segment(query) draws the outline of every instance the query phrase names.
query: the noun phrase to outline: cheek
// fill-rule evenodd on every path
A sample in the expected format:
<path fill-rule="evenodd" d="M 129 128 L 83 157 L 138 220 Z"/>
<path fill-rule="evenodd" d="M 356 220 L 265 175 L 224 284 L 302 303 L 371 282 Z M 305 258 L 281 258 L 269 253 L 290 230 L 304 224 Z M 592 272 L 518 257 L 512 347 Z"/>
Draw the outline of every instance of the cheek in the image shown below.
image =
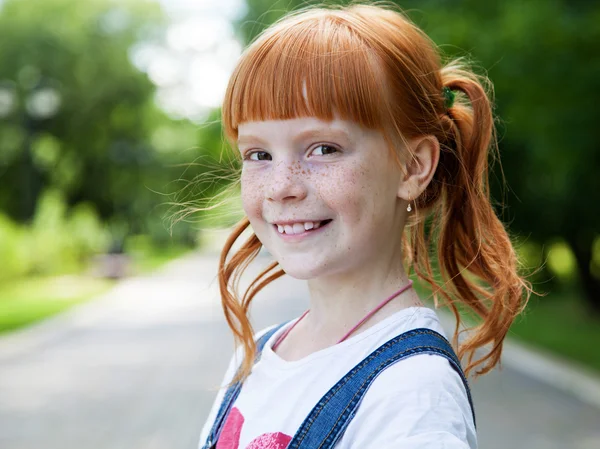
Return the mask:
<path fill-rule="evenodd" d="M 369 176 L 369 169 L 359 164 L 352 164 L 346 166 L 334 167 L 324 176 L 319 180 L 318 190 L 323 201 L 333 210 L 343 216 L 344 219 L 350 221 L 357 221 L 364 212 L 364 208 L 368 206 L 370 193 Z"/>
<path fill-rule="evenodd" d="M 375 167 L 371 164 L 364 162 L 342 167 L 334 168 L 321 185 L 319 190 L 323 201 L 333 210 L 340 215 L 345 223 L 363 226 L 371 227 L 384 218 L 392 207 L 395 194 L 386 180 L 382 167 Z"/>
<path fill-rule="evenodd" d="M 256 174 L 242 171 L 241 180 L 241 193 L 242 205 L 245 213 L 250 219 L 262 216 L 262 203 L 264 184 L 260 177 Z"/>

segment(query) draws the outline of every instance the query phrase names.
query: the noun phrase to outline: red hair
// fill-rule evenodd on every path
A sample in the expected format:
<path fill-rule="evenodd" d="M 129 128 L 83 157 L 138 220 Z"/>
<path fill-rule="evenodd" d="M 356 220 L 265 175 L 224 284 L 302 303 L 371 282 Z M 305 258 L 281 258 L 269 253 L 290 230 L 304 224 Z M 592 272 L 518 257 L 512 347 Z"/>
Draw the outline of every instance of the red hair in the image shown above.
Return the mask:
<path fill-rule="evenodd" d="M 523 309 L 531 292 L 530 284 L 518 274 L 518 261 L 506 229 L 495 213 L 490 200 L 488 177 L 488 157 L 496 148 L 491 100 L 486 91 L 487 79 L 476 75 L 459 59 L 443 65 L 436 45 L 403 14 L 377 6 L 355 5 L 328 9 L 312 8 L 290 14 L 263 32 L 244 52 L 229 82 L 222 109 L 222 119 L 226 137 L 235 146 L 240 122 L 313 117 L 328 121 L 336 115 L 368 128 L 380 130 L 400 162 L 411 156 L 403 151 L 405 139 L 422 135 L 434 135 L 440 143 L 440 160 L 432 181 L 415 201 L 415 211 L 404 230 L 403 253 L 406 267 L 431 286 L 436 308 L 441 294 L 443 302 L 452 309 L 457 319 L 453 342 L 461 359 L 467 355 L 466 374 L 479 365 L 478 375 L 488 372 L 499 362 L 504 339 L 513 320 Z M 233 255 L 229 254 L 234 243 L 250 223 L 245 217 L 236 227 L 222 250 L 219 268 L 219 281 L 225 317 L 234 334 L 236 344 L 244 347 L 244 360 L 236 380 L 244 380 L 251 371 L 256 350 L 252 329 L 247 314 L 252 299 L 263 287 L 285 274 L 274 261 L 251 284 L 242 297 L 236 293 L 240 275 L 261 250 L 261 243 L 253 233 Z M 460 318 L 457 301 L 478 316 L 480 322 L 459 346 L 458 341 Z M 443 93 L 444 86 L 458 93 L 455 104 L 446 109 Z M 430 255 L 432 248 L 436 252 L 441 281 L 436 281 Z M 473 361 L 476 349 L 491 343 L 490 352 Z"/>

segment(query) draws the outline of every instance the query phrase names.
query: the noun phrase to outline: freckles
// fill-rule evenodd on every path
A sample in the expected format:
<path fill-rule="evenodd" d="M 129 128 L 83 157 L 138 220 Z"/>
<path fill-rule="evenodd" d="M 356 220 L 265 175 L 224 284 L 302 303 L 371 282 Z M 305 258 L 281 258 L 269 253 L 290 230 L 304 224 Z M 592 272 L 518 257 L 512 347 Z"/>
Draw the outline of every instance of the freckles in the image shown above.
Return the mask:
<path fill-rule="evenodd" d="M 264 190 L 264 181 L 258 177 L 252 176 L 242 176 L 241 181 L 241 194 L 242 206 L 245 212 L 248 217 L 258 217 L 262 215 L 262 198 Z"/>
<path fill-rule="evenodd" d="M 256 189 L 251 188 L 249 189 L 245 189 L 243 188 L 241 192 L 241 197 L 244 207 L 260 203 L 260 199 L 261 195 L 259 191 Z"/>
<path fill-rule="evenodd" d="M 300 162 L 298 161 L 297 161 L 292 163 L 288 168 L 287 166 L 287 174 L 286 178 L 289 182 L 294 176 L 300 175 L 299 174 L 303 173 Z"/>
<path fill-rule="evenodd" d="M 260 193 L 264 190 L 264 181 L 258 179 L 254 179 L 242 178 L 240 183 L 241 187 L 242 195 L 249 194 L 254 194 L 256 195 Z"/>

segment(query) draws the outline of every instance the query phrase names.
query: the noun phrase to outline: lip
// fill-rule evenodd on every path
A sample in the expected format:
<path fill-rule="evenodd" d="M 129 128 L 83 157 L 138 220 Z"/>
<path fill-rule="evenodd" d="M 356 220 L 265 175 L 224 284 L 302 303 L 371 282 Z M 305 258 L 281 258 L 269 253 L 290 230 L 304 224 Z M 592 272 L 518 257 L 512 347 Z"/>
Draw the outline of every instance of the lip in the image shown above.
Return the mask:
<path fill-rule="evenodd" d="M 325 220 L 329 220 L 329 218 L 322 218 L 324 219 L 319 219 L 291 220 L 280 220 L 271 222 L 271 224 L 276 225 L 274 226 L 281 225 L 292 225 L 298 223 L 302 224 L 308 222 L 314 222 L 312 223 L 327 221 Z"/>
<path fill-rule="evenodd" d="M 273 229 L 276 234 L 283 240 L 287 242 L 298 242 L 306 239 L 312 236 L 316 236 L 322 233 L 324 229 L 328 228 L 333 219 L 326 224 L 321 226 L 317 229 L 313 229 L 303 232 L 299 234 L 291 234 L 279 233 L 276 225 L 283 225 L 287 224 L 290 225 L 294 223 L 303 223 L 305 222 L 293 221 L 286 221 L 288 222 L 279 221 L 272 224 Z M 326 221 L 324 220 L 314 220 L 317 221 Z"/>

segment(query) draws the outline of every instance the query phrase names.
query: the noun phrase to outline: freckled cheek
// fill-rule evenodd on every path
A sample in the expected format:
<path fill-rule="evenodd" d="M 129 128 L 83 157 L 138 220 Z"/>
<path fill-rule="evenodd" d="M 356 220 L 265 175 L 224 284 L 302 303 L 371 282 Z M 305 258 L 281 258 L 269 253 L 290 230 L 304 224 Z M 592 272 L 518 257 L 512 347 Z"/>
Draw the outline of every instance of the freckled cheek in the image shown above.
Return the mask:
<path fill-rule="evenodd" d="M 323 201 L 337 214 L 341 215 L 345 222 L 358 222 L 368 206 L 368 197 L 369 191 L 365 187 L 365 172 L 359 168 L 357 169 L 347 169 L 341 168 L 333 171 L 317 182 L 317 189 Z"/>
<path fill-rule="evenodd" d="M 259 217 L 262 217 L 262 201 L 264 198 L 264 184 L 257 176 L 242 174 L 241 181 L 241 196 L 243 208 L 247 216 L 251 219 Z"/>

